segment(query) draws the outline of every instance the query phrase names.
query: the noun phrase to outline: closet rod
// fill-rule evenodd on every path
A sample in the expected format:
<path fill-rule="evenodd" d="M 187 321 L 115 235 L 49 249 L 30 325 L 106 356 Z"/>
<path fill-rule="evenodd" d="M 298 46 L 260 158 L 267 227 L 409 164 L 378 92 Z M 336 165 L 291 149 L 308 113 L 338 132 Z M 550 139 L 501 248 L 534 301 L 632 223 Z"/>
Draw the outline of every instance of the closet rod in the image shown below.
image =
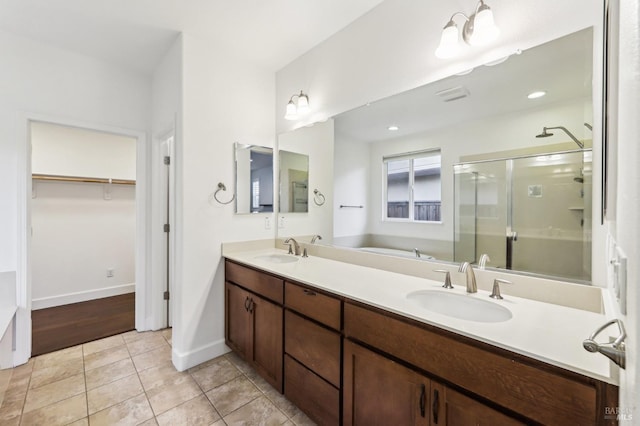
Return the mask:
<path fill-rule="evenodd" d="M 86 177 L 66 176 L 58 175 L 36 174 L 32 174 L 32 178 L 37 180 L 54 181 L 76 182 L 93 183 L 102 183 L 106 184 L 110 183 L 114 184 L 131 185 L 136 185 L 136 180 L 118 179 L 100 178 Z"/>

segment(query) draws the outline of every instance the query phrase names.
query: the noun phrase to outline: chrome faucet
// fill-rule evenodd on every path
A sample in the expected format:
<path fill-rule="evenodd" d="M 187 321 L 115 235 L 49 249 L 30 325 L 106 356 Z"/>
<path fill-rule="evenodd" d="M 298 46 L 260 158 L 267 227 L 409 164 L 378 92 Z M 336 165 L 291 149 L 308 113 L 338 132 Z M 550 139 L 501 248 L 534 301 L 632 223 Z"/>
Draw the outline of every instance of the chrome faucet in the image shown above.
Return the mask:
<path fill-rule="evenodd" d="M 482 270 L 485 269 L 486 263 L 491 261 L 491 260 L 488 255 L 488 254 L 485 253 L 480 256 L 478 263 L 478 268 Z"/>
<path fill-rule="evenodd" d="M 472 265 L 468 262 L 463 262 L 459 268 L 459 272 L 463 272 L 466 273 L 466 289 L 467 293 L 477 293 L 477 287 L 476 280 Z"/>
<path fill-rule="evenodd" d="M 294 254 L 297 256 L 299 256 L 301 254 L 300 249 L 300 247 L 298 243 L 295 239 L 290 237 L 291 238 L 287 238 L 284 242 L 284 244 L 289 244 L 289 254 Z M 294 249 L 294 253 L 291 253 L 291 244 L 293 244 Z"/>
<path fill-rule="evenodd" d="M 421 256 L 420 252 L 418 248 L 414 248 L 413 250 L 415 254 L 416 259 L 417 258 L 420 258 Z"/>
<path fill-rule="evenodd" d="M 313 244 L 318 240 L 322 240 L 322 237 L 318 234 L 314 235 L 313 235 L 310 243 Z"/>

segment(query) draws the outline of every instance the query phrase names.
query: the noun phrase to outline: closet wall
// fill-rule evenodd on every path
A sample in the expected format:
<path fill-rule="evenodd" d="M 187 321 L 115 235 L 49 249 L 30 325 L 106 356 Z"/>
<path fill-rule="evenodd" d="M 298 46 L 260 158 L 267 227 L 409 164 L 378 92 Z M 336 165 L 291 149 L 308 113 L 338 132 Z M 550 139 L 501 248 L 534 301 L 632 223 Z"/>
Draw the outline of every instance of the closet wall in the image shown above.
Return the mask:
<path fill-rule="evenodd" d="M 46 181 L 34 179 L 32 199 L 32 297 L 34 310 L 134 292 L 135 284 L 135 185 Z M 45 123 L 35 122 L 31 126 L 32 156 L 32 174 L 39 174 L 135 180 L 136 142 L 134 138 Z"/>

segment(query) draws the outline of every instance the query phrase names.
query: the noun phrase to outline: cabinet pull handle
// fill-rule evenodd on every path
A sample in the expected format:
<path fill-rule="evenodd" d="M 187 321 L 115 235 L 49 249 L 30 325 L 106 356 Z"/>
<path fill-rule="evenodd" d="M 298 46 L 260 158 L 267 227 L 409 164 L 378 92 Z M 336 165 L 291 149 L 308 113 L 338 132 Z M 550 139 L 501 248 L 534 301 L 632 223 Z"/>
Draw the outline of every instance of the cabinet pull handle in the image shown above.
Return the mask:
<path fill-rule="evenodd" d="M 420 409 L 421 417 L 425 417 L 426 394 L 426 388 L 424 384 L 421 384 L 421 388 L 420 401 L 419 400 L 420 405 Z"/>
<path fill-rule="evenodd" d="M 317 293 L 311 290 L 305 289 L 303 289 L 304 294 L 310 296 L 315 296 L 316 294 Z"/>
<path fill-rule="evenodd" d="M 251 298 L 249 302 L 249 307 L 248 311 L 251 313 L 255 312 L 254 311 L 255 304 L 252 298 Z"/>
<path fill-rule="evenodd" d="M 248 311 L 249 309 L 250 303 L 248 295 L 245 299 L 244 308 L 245 306 L 245 311 Z"/>
<path fill-rule="evenodd" d="M 437 389 L 435 389 L 434 392 L 432 406 L 433 418 L 433 422 L 438 425 L 439 409 L 439 393 Z"/>

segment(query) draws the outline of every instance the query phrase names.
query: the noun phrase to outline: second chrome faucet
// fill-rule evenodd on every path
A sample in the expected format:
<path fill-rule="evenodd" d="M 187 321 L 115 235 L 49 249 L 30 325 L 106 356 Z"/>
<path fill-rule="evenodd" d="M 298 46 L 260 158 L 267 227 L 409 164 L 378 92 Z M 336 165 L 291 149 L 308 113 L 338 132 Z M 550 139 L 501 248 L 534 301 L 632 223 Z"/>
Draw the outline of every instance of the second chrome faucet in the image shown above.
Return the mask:
<path fill-rule="evenodd" d="M 459 268 L 459 272 L 464 272 L 466 276 L 466 289 L 467 293 L 477 293 L 477 287 L 475 275 L 472 265 L 468 262 L 463 262 Z"/>

